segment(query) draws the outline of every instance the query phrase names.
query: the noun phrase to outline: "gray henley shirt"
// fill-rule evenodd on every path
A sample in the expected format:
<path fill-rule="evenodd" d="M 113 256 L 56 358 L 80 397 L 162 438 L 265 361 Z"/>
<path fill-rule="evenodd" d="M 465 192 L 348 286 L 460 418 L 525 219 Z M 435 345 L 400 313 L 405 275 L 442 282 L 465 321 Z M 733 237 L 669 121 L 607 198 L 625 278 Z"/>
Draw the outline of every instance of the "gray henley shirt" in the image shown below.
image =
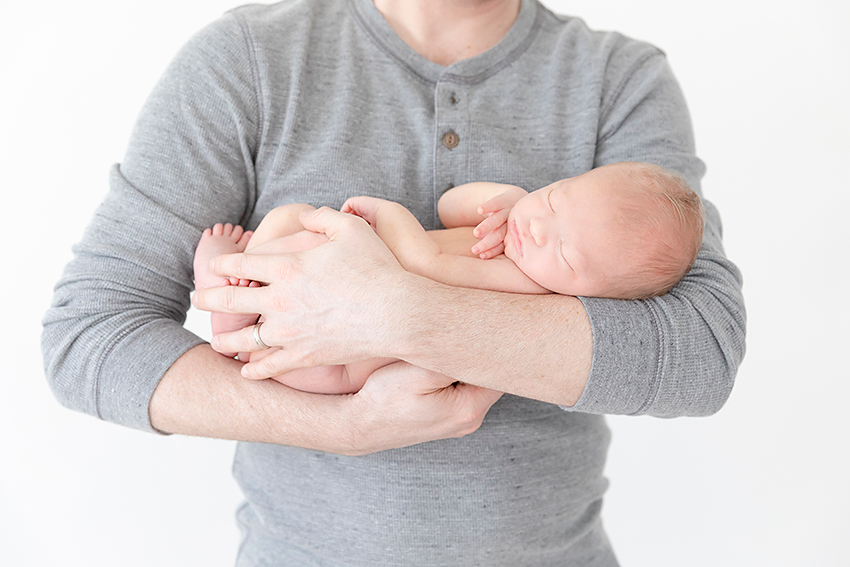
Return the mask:
<path fill-rule="evenodd" d="M 608 163 L 626 160 L 652 162 L 681 172 L 699 194 L 704 165 L 695 155 L 687 106 L 661 50 L 615 33 L 591 32 L 580 19 L 554 15 L 534 0 L 523 0 L 519 18 L 502 42 L 482 55 L 444 67 L 423 59 L 395 34 L 369 0 L 290 0 L 272 5 L 250 5 L 234 10 L 193 37 L 166 71 L 140 114 L 124 162 L 111 170 L 109 194 L 95 214 L 57 286 L 42 336 L 46 373 L 57 398 L 66 406 L 124 425 L 151 431 L 147 406 L 160 377 L 181 354 L 203 341 L 182 327 L 193 283 L 192 258 L 202 229 L 220 221 L 254 228 L 272 207 L 293 201 L 338 207 L 349 197 L 366 194 L 401 202 L 428 228 L 438 228 L 437 199 L 450 186 L 482 180 L 513 184 L 532 190 Z M 708 201 L 704 246 L 691 272 L 667 295 L 642 302 L 583 298 L 593 326 L 594 356 L 590 380 L 578 404 L 570 408 L 504 395 L 475 434 L 361 457 L 344 457 L 291 447 L 240 443 L 233 472 L 246 497 L 237 517 L 244 534 L 237 565 L 360 566 L 580 566 L 616 566 L 599 518 L 606 482 L 602 474 L 610 435 L 602 414 L 705 415 L 718 411 L 729 395 L 744 348 L 744 317 L 740 273 L 723 255 L 719 215 Z M 457 145 L 442 143 L 447 132 L 456 134 Z"/>

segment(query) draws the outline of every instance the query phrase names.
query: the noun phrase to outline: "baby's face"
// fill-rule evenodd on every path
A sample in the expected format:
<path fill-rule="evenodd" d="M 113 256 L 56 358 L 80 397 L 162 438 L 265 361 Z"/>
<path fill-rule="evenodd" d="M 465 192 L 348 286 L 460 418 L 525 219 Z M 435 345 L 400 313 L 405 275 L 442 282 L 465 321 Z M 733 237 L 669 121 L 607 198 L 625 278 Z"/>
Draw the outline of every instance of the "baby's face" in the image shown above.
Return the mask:
<path fill-rule="evenodd" d="M 604 296 L 606 280 L 618 271 L 617 236 L 608 219 L 612 218 L 615 202 L 608 175 L 596 170 L 580 176 L 560 181 L 523 197 L 510 211 L 504 252 L 524 273 L 541 286 L 555 292 L 569 295 Z"/>

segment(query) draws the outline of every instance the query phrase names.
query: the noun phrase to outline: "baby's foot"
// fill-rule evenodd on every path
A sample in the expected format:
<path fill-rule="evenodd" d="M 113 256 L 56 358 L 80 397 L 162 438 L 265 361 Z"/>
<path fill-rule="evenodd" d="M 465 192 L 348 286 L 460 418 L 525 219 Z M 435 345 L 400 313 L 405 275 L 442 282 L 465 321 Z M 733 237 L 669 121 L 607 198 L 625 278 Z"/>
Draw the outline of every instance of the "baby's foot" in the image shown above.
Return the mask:
<path fill-rule="evenodd" d="M 205 230 L 197 247 L 194 260 L 195 284 L 196 289 L 204 289 L 226 285 L 234 285 L 230 279 L 214 275 L 210 269 L 210 261 L 220 255 L 244 252 L 252 233 L 251 231 L 243 231 L 242 227 L 237 225 L 217 223 L 214 227 Z"/>
<path fill-rule="evenodd" d="M 258 283 L 236 278 L 227 278 L 214 275 L 210 269 L 210 261 L 219 255 L 244 252 L 253 233 L 249 231 L 243 231 L 242 226 L 218 223 L 212 229 L 206 228 L 196 249 L 194 262 L 195 280 L 196 289 L 203 289 L 231 285 L 257 287 Z M 255 314 L 236 314 L 218 313 L 212 312 L 211 317 L 211 324 L 213 335 L 238 330 L 255 323 L 259 317 Z M 233 358 L 237 353 L 225 353 L 226 356 Z"/>

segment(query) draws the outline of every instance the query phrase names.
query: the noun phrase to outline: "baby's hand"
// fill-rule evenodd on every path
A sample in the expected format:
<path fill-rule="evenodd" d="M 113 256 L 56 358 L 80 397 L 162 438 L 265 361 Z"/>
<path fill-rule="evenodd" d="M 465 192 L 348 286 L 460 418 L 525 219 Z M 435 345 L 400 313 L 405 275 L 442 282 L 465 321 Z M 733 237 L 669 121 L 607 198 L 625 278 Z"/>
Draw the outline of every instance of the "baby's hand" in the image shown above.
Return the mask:
<path fill-rule="evenodd" d="M 504 252 L 504 240 L 507 230 L 507 224 L 503 223 L 495 229 L 489 232 L 471 248 L 471 252 L 482 259 L 490 259 Z M 478 226 L 472 233 L 477 237 Z M 494 217 L 488 217 L 488 220 Z"/>
<path fill-rule="evenodd" d="M 384 200 L 367 196 L 360 196 L 348 199 L 343 205 L 340 210 L 344 213 L 353 214 L 364 219 L 374 228 L 376 223 L 378 210 Z"/>
<path fill-rule="evenodd" d="M 478 213 L 487 217 L 473 229 L 473 235 L 481 240 L 472 247 L 471 251 L 483 259 L 492 258 L 504 252 L 504 238 L 507 232 L 507 222 L 510 210 L 527 192 L 518 187 L 511 187 L 506 191 L 483 203 L 478 209 Z"/>

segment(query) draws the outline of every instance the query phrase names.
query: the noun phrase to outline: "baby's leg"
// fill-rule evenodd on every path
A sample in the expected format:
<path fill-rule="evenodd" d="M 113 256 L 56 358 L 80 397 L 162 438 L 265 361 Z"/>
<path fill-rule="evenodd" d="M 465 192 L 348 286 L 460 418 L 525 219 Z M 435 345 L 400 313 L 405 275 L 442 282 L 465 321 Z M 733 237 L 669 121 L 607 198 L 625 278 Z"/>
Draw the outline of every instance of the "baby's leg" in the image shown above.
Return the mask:
<path fill-rule="evenodd" d="M 310 249 L 328 241 L 325 235 L 304 230 L 299 218 L 300 212 L 314 209 L 308 205 L 285 205 L 270 212 L 258 227 L 247 246 L 246 251 L 257 253 L 292 253 Z M 292 388 L 307 392 L 322 394 L 348 394 L 358 392 L 370 375 L 377 369 L 395 361 L 397 359 L 381 358 L 346 365 L 322 366 L 294 370 L 272 378 Z M 274 352 L 275 348 L 256 352 L 250 354 L 250 361 L 255 362 Z"/>
<path fill-rule="evenodd" d="M 309 204 L 289 204 L 277 207 L 266 214 L 248 243 L 245 251 L 250 251 L 257 246 L 282 237 L 288 236 L 305 230 L 299 219 L 300 212 L 315 209 Z"/>
<path fill-rule="evenodd" d="M 292 204 L 279 207 L 269 212 L 254 232 L 245 232 L 238 226 L 217 224 L 213 229 L 206 229 L 196 251 L 194 265 L 195 269 L 196 289 L 227 285 L 255 286 L 260 284 L 246 280 L 230 279 L 216 276 L 209 271 L 209 263 L 214 257 L 225 254 L 245 252 L 274 239 L 302 231 L 303 227 L 298 219 L 301 211 L 314 209 L 309 204 Z M 230 314 L 212 312 L 211 317 L 211 324 L 213 335 L 238 330 L 256 323 L 258 314 Z M 229 356 L 236 356 L 236 353 L 228 353 Z"/>
<path fill-rule="evenodd" d="M 307 392 L 321 394 L 349 394 L 358 392 L 371 374 L 379 368 L 396 361 L 396 359 L 386 358 L 377 358 L 346 365 L 325 366 L 297 369 L 271 378 L 291 388 Z M 252 353 L 251 360 L 255 361 L 260 359 L 272 352 L 272 350 Z"/>
<path fill-rule="evenodd" d="M 232 284 L 231 280 L 213 274 L 209 267 L 212 259 L 220 255 L 244 252 L 252 233 L 248 231 L 243 231 L 242 227 L 219 223 L 205 230 L 197 247 L 193 264 L 195 275 L 195 289 L 204 289 Z M 257 315 L 211 313 L 211 323 L 213 334 L 237 330 L 256 322 Z M 236 356 L 235 352 L 228 356 Z"/>
<path fill-rule="evenodd" d="M 213 227 L 205 230 L 196 249 L 194 261 L 195 289 L 202 289 L 230 285 L 229 279 L 214 275 L 210 269 L 210 263 L 213 258 L 221 255 L 244 252 L 253 232 L 243 230 L 241 226 L 235 226 L 229 223 L 223 225 L 219 223 Z"/>

